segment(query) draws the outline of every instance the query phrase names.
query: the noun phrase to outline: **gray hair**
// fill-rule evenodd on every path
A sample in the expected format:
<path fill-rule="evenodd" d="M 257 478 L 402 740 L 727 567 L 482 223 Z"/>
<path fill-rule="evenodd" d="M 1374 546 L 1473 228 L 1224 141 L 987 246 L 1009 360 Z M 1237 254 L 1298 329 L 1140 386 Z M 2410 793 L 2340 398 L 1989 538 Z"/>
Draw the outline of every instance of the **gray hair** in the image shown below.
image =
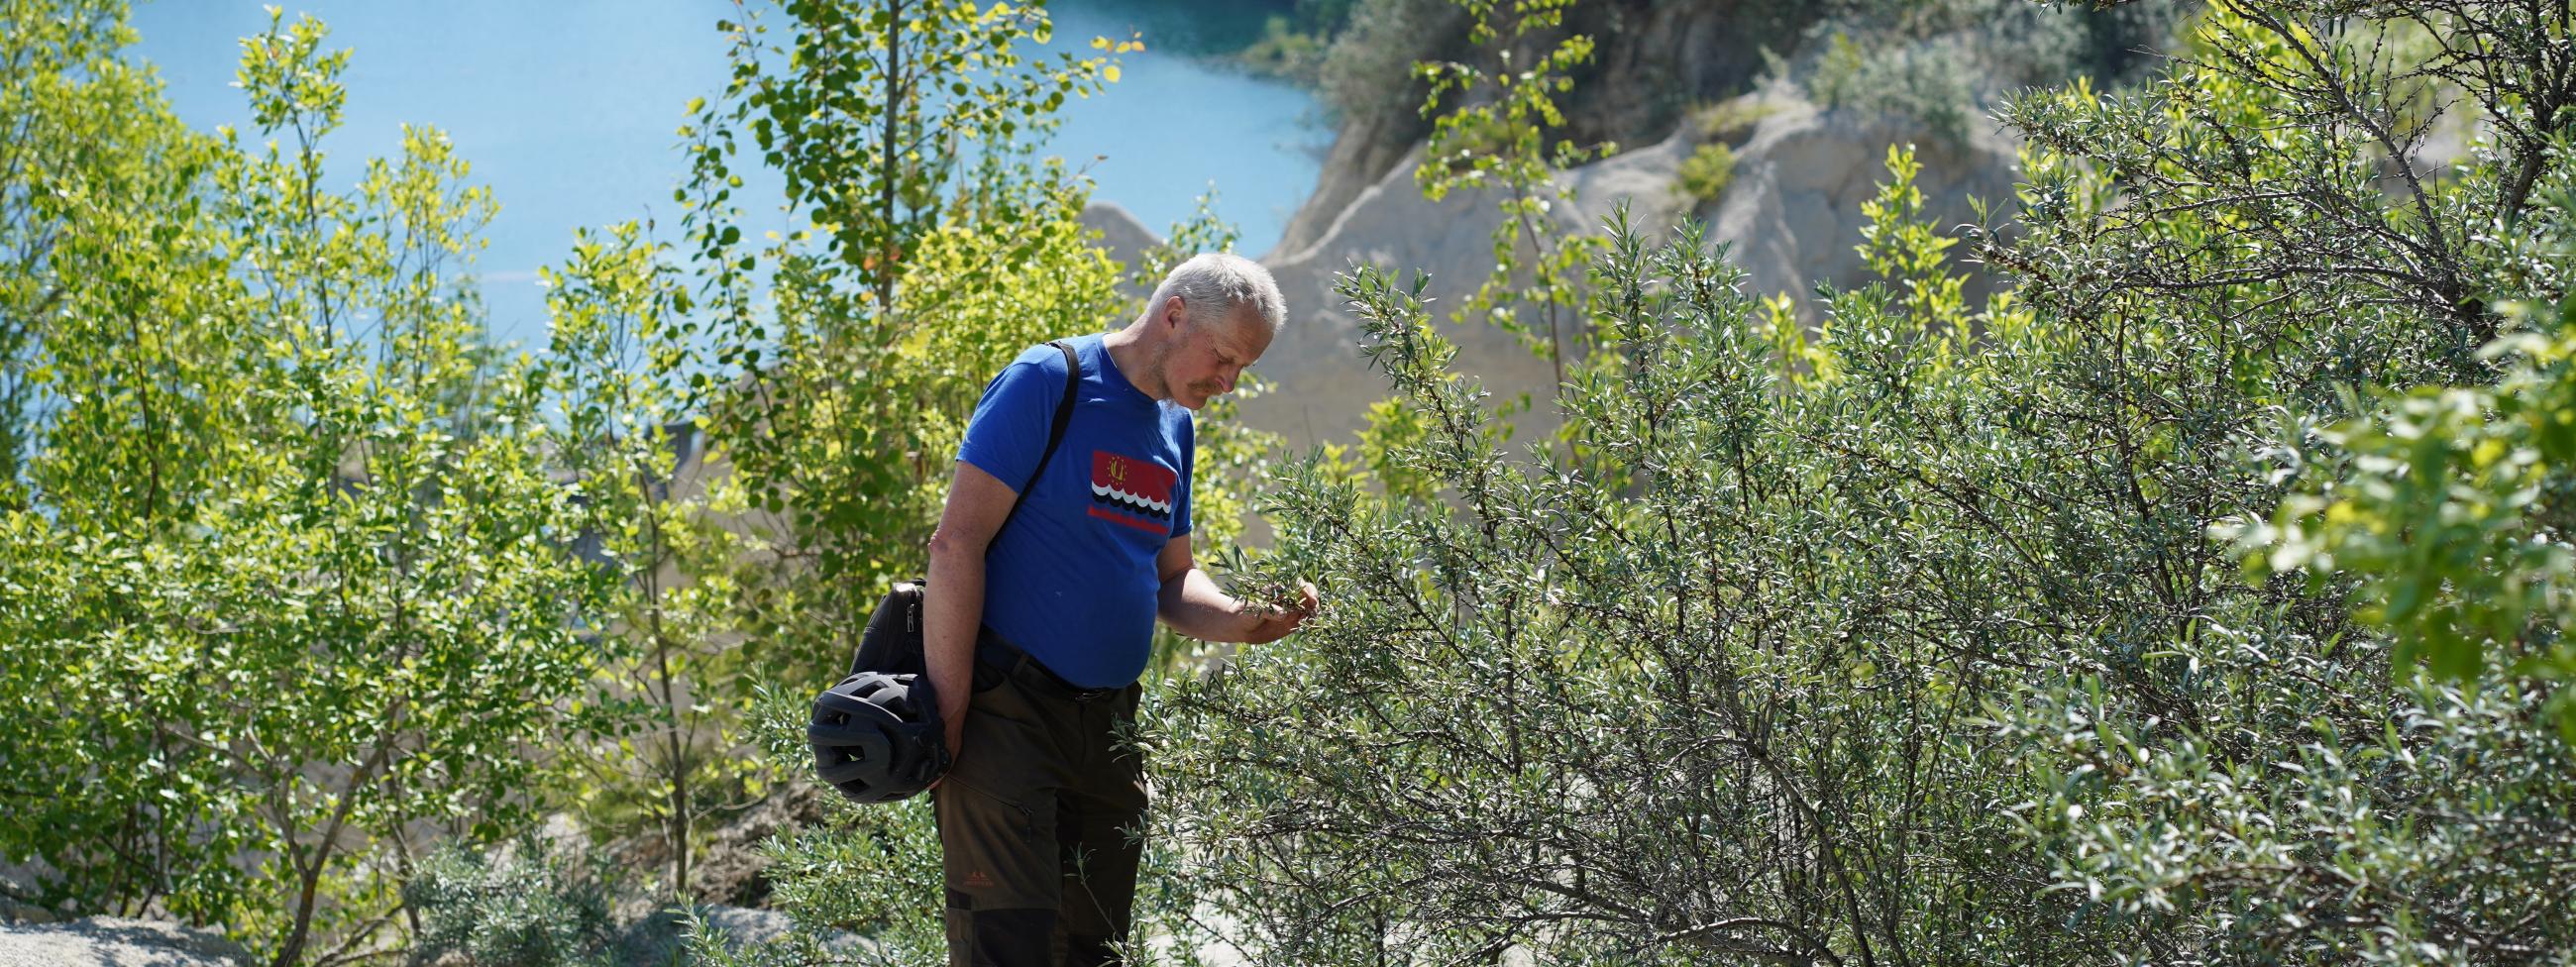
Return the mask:
<path fill-rule="evenodd" d="M 1172 269 L 1156 289 L 1148 305 L 1158 308 L 1177 295 L 1182 300 L 1190 325 L 1195 327 L 1212 319 L 1224 319 L 1247 304 L 1254 308 L 1269 334 L 1275 336 L 1285 321 L 1284 299 L 1270 273 L 1257 262 L 1231 253 L 1215 252 L 1195 255 Z M 1201 307 L 1216 307 L 1217 312 L 1201 315 Z"/>

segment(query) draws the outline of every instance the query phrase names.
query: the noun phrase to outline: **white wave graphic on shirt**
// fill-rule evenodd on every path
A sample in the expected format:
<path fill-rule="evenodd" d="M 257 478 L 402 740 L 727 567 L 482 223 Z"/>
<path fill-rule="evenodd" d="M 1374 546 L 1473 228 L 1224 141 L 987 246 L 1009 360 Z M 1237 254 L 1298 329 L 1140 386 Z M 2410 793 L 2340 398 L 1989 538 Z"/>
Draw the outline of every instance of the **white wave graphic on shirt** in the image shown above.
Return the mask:
<path fill-rule="evenodd" d="M 1115 487 L 1095 482 L 1089 487 L 1093 496 L 1109 500 L 1128 507 L 1141 509 L 1157 516 L 1169 516 L 1173 510 L 1170 502 L 1157 500 L 1144 496 L 1130 493 Z"/>
<path fill-rule="evenodd" d="M 1102 450 L 1094 450 L 1089 484 L 1095 515 L 1118 515 L 1113 518 L 1123 523 L 1164 525 L 1176 517 L 1176 502 L 1181 498 L 1176 471 L 1153 462 Z"/>

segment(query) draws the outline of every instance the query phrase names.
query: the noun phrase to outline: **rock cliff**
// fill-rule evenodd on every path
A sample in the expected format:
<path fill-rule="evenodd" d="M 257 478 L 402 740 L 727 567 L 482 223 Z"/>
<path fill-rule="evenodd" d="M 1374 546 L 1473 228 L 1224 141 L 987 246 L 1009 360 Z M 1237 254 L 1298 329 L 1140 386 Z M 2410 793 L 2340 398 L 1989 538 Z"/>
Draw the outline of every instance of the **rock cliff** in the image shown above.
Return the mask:
<path fill-rule="evenodd" d="M 1785 99 L 1754 124 L 1739 146 L 1733 182 L 1713 203 L 1697 204 L 1678 188 L 1679 167 L 1700 144 L 1688 125 L 1659 143 L 1561 173 L 1558 184 L 1573 189 L 1575 203 L 1554 208 L 1549 217 L 1567 231 L 1595 231 L 1620 203 L 1629 205 L 1631 223 L 1652 240 L 1688 217 L 1708 223 L 1711 243 L 1729 246 L 1731 259 L 1748 272 L 1748 295 L 1807 294 L 1821 281 L 1847 287 L 1866 281 L 1857 246 L 1862 205 L 1874 195 L 1889 144 L 1916 144 L 1928 215 L 1943 226 L 1970 219 L 1970 194 L 2007 210 L 2012 197 L 2013 145 L 1984 125 L 1961 143 L 1945 143 L 1910 119 L 1823 109 Z M 1434 204 L 1413 185 L 1418 146 L 1343 208 L 1315 242 L 1295 252 L 1274 252 L 1263 260 L 1277 278 L 1291 308 L 1291 321 L 1258 367 L 1270 389 L 1241 403 L 1246 422 L 1284 436 L 1295 453 L 1322 442 L 1346 442 L 1365 424 L 1365 407 L 1388 392 L 1358 351 L 1362 330 L 1332 291 L 1336 274 L 1360 263 L 1430 274 L 1436 312 L 1477 288 L 1491 270 L 1491 234 L 1499 219 L 1495 194 L 1460 192 Z M 1509 334 L 1487 325 L 1457 326 L 1442 320 L 1442 331 L 1460 345 L 1457 368 L 1480 378 L 1498 398 L 1527 393 L 1542 403 L 1520 419 L 1522 439 L 1555 429 L 1545 398 L 1553 391 L 1552 369 Z"/>
<path fill-rule="evenodd" d="M 1668 0 L 1595 0 L 1572 7 L 1560 28 L 1537 35 L 1516 60 L 1525 64 L 1537 48 L 1572 33 L 1595 38 L 1595 57 L 1574 72 L 1575 88 L 1560 102 L 1569 126 L 1557 135 L 1582 143 L 1644 143 L 1662 136 L 1695 104 L 1717 101 L 1749 87 L 1764 65 L 1760 50 L 1766 45 L 1785 51 L 1796 45 L 1798 30 L 1814 19 L 1819 5 L 1707 0 L 1679 4 Z M 1411 150 L 1430 129 L 1419 113 L 1420 89 L 1402 73 L 1412 61 L 1470 58 L 1465 18 L 1445 0 L 1424 0 L 1416 10 L 1397 0 L 1383 4 L 1386 33 L 1402 32 L 1402 37 L 1370 37 L 1370 24 L 1355 25 L 1349 44 L 1394 49 L 1330 62 L 1326 66 L 1362 76 L 1326 80 L 1327 96 L 1343 118 L 1313 194 L 1292 218 L 1270 257 L 1284 257 L 1314 246 L 1364 192 L 1411 165 Z M 1337 86 L 1356 93 L 1336 96 Z"/>

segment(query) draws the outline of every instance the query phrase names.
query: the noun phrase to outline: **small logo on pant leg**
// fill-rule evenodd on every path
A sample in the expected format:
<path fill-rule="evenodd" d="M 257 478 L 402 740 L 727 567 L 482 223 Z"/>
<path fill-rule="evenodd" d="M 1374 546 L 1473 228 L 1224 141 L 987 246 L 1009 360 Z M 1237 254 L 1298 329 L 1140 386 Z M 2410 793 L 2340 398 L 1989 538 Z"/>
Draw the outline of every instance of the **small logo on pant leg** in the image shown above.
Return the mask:
<path fill-rule="evenodd" d="M 973 870 L 968 873 L 964 879 L 966 886 L 970 888 L 990 888 L 995 885 L 995 881 L 987 872 L 980 870 Z"/>

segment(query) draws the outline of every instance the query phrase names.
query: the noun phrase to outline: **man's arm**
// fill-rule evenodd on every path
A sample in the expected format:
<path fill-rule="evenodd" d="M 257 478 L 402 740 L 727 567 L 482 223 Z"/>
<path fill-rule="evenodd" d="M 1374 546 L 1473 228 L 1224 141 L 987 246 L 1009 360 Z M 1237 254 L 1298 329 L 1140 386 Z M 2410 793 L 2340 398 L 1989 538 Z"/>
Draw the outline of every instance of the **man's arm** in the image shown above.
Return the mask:
<path fill-rule="evenodd" d="M 929 543 L 929 584 L 924 605 L 925 662 L 939 705 L 951 758 L 960 753 L 963 727 L 971 697 L 972 663 L 984 601 L 985 555 L 989 544 L 1011 512 L 1018 496 L 1009 486 L 973 464 L 959 460 L 940 521 Z"/>
<path fill-rule="evenodd" d="M 1160 581 L 1158 612 L 1165 624 L 1181 635 L 1211 641 L 1267 643 L 1293 632 L 1318 606 L 1317 592 L 1312 585 L 1301 581 L 1301 603 L 1283 608 L 1245 602 L 1226 593 L 1208 574 L 1195 567 L 1188 534 L 1171 539 L 1157 557 L 1157 570 Z"/>

